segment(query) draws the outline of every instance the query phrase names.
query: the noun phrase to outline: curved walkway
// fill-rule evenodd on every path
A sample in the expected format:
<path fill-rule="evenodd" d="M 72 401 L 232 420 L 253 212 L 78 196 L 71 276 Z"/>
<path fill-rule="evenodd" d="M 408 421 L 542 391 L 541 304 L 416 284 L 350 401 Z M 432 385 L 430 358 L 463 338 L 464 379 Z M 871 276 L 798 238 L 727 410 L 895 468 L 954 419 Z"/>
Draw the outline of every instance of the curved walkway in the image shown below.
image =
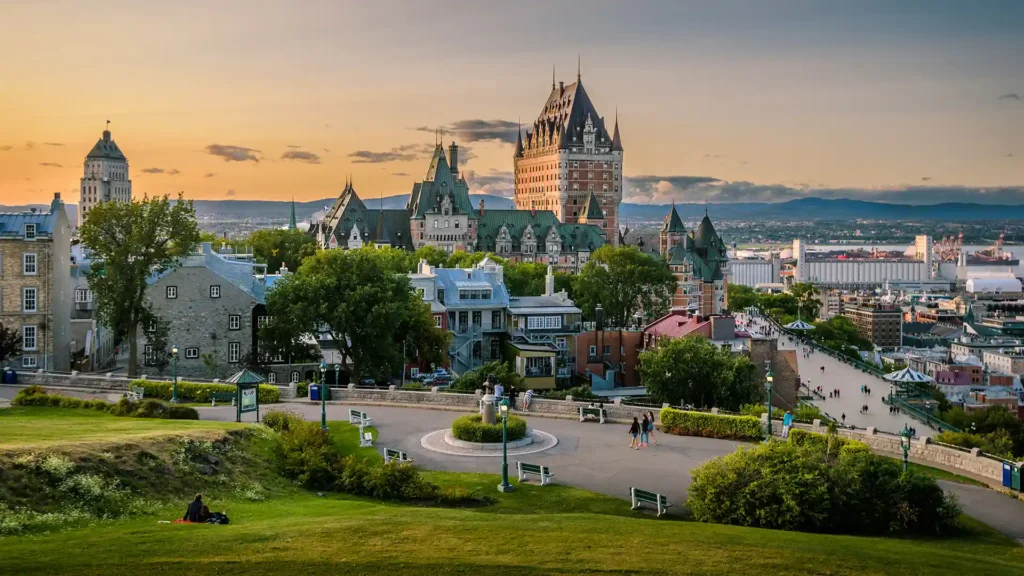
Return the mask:
<path fill-rule="evenodd" d="M 665 494 L 673 505 L 684 502 L 691 479 L 690 470 L 712 458 L 730 453 L 744 443 L 732 441 L 655 433 L 660 445 L 638 450 L 629 449 L 628 427 L 620 424 L 580 423 L 574 420 L 524 416 L 530 426 L 558 436 L 558 444 L 552 449 L 526 456 L 522 460 L 551 467 L 556 483 L 574 486 L 627 500 L 629 487 L 634 486 Z M 328 404 L 327 415 L 330 420 L 347 420 L 348 409 L 357 408 L 371 415 L 378 434 L 375 445 L 403 450 L 411 455 L 418 465 L 431 470 L 500 473 L 500 460 L 486 457 L 476 458 L 446 455 L 426 450 L 419 444 L 422 436 L 450 425 L 459 412 L 406 407 L 361 406 L 357 404 Z M 1024 543 L 1024 502 L 1018 501 L 990 489 L 941 481 L 942 488 L 958 495 L 967 514 Z M 287 406 L 310 420 L 320 421 L 320 406 L 311 403 L 291 402 Z M 203 419 L 234 420 L 235 413 L 232 407 L 199 408 Z M 510 457 L 510 474 L 514 474 L 515 457 Z M 682 505 L 670 509 L 679 515 Z"/>

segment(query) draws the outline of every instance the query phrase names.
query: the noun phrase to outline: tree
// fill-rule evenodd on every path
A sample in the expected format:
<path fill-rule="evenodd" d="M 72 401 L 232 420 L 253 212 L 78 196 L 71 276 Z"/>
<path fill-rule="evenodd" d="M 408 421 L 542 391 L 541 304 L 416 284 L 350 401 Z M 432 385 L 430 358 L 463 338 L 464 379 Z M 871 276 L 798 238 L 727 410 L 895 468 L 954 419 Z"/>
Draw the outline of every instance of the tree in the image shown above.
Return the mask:
<path fill-rule="evenodd" d="M 22 341 L 21 335 L 17 329 L 9 329 L 0 322 L 0 365 L 8 359 L 19 353 L 21 349 Z"/>
<path fill-rule="evenodd" d="M 678 282 L 663 260 L 646 255 L 633 246 L 615 248 L 606 244 L 597 250 L 576 279 L 574 298 L 586 317 L 593 319 L 597 305 L 603 306 L 607 326 L 625 327 L 633 324 L 634 315 L 642 314 L 644 322 L 665 315 Z"/>
<path fill-rule="evenodd" d="M 792 295 L 798 303 L 798 313 L 802 313 L 804 317 L 812 320 L 816 318 L 820 305 L 817 298 L 818 294 L 818 289 L 813 283 L 797 283 L 792 286 L 790 291 Z"/>
<path fill-rule="evenodd" d="M 130 203 L 102 202 L 92 209 L 80 229 L 81 240 L 97 263 L 88 275 L 89 285 L 94 294 L 98 320 L 113 331 L 115 340 L 127 338 L 129 342 L 128 376 L 138 375 L 138 326 L 154 316 L 146 297 L 147 279 L 177 266 L 182 258 L 194 251 L 200 239 L 192 201 L 184 201 L 181 194 L 173 204 L 167 196 L 144 199 Z"/>
<path fill-rule="evenodd" d="M 756 367 L 744 356 L 733 357 L 731 353 L 720 349 L 705 338 L 691 335 L 662 342 L 658 347 L 641 353 L 639 371 L 641 380 L 649 395 L 658 401 L 673 404 L 691 404 L 700 407 L 716 407 L 737 412 L 743 404 L 754 402 L 760 399 L 761 391 L 758 383 Z"/>
<path fill-rule="evenodd" d="M 337 250 L 321 251 L 306 259 L 295 273 L 278 282 L 266 298 L 271 320 L 260 333 L 269 341 L 297 341 L 305 337 L 329 336 L 340 352 L 343 366 L 351 363 L 356 375 L 385 379 L 400 369 L 403 363 L 402 344 L 425 362 L 442 364 L 449 336 L 436 328 L 429 307 L 412 290 L 407 275 L 393 272 L 387 253 L 371 248 L 345 251 Z"/>
<path fill-rule="evenodd" d="M 728 288 L 728 297 L 729 309 L 733 311 L 743 311 L 752 306 L 757 306 L 759 302 L 758 295 L 751 287 L 739 284 L 730 284 Z"/>
<path fill-rule="evenodd" d="M 155 367 L 161 376 L 171 361 L 171 351 L 168 343 L 170 328 L 169 322 L 152 314 L 150 310 L 145 309 L 144 319 L 139 323 L 146 327 L 146 344 L 151 352 L 145 360 L 147 365 Z"/>
<path fill-rule="evenodd" d="M 317 245 L 315 239 L 303 232 L 296 230 L 274 229 L 261 229 L 250 234 L 244 243 L 251 246 L 256 260 L 261 263 L 267 264 L 269 272 L 274 273 L 278 272 L 283 262 L 291 271 L 298 269 L 304 259 L 314 254 L 317 250 Z"/>
<path fill-rule="evenodd" d="M 493 375 L 507 390 L 514 386 L 525 391 L 526 387 L 525 379 L 513 370 L 507 362 L 496 360 L 484 364 L 479 367 L 465 372 L 452 382 L 451 389 L 457 391 L 469 392 L 481 389 L 488 376 Z"/>

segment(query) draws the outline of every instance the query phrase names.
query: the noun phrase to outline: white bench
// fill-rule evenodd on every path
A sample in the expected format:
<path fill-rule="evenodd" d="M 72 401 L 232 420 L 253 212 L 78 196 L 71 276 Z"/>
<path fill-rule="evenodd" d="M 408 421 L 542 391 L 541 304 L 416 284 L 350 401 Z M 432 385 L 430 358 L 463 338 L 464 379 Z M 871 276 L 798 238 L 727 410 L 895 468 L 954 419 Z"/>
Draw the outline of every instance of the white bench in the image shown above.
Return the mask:
<path fill-rule="evenodd" d="M 542 486 L 547 485 L 554 476 L 550 471 L 549 467 L 545 466 L 526 463 L 517 461 L 517 468 L 519 479 L 521 482 L 525 480 L 527 474 L 530 474 L 539 476 L 541 480 L 540 485 Z"/>
<path fill-rule="evenodd" d="M 579 421 L 584 422 L 589 417 L 599 420 L 601 424 L 605 423 L 605 409 L 596 407 L 581 407 L 579 409 Z"/>
<path fill-rule="evenodd" d="M 129 400 L 142 400 L 144 397 L 144 388 L 136 386 L 131 386 L 129 390 L 125 395 Z"/>
<path fill-rule="evenodd" d="M 667 502 L 667 498 L 663 495 L 647 491 L 633 487 L 629 487 L 632 505 L 631 509 L 635 510 L 641 507 L 642 504 L 653 504 L 657 509 L 657 515 L 661 517 L 672 505 Z"/>
<path fill-rule="evenodd" d="M 367 413 L 352 409 L 349 409 L 349 424 L 358 424 L 361 426 L 368 426 L 372 425 L 372 419 Z"/>
<path fill-rule="evenodd" d="M 400 463 L 412 463 L 412 458 L 408 454 L 402 451 L 385 448 L 384 451 L 384 458 L 385 464 L 389 463 L 392 461 L 397 461 Z"/>
<path fill-rule="evenodd" d="M 371 433 L 364 430 L 364 425 L 359 426 L 360 447 L 373 447 L 373 437 Z"/>

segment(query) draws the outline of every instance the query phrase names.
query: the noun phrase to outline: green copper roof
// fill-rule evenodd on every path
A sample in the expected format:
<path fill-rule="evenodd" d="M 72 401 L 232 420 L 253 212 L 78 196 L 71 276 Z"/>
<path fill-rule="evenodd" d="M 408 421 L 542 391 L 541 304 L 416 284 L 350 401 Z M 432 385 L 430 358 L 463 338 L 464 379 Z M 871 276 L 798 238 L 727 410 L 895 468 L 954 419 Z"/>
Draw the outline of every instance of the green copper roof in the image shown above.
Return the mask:
<path fill-rule="evenodd" d="M 670 213 L 663 228 L 665 231 L 669 232 L 686 233 L 685 226 L 684 226 L 673 202 Z"/>
<path fill-rule="evenodd" d="M 104 130 L 102 139 L 99 139 L 87 156 L 87 158 L 98 159 L 108 159 L 124 161 L 127 160 L 116 144 L 111 138 L 111 134 L 109 130 Z"/>
<path fill-rule="evenodd" d="M 247 369 L 243 369 L 232 376 L 225 381 L 226 383 L 241 384 L 256 384 L 265 382 L 265 379 L 261 376 Z"/>
<path fill-rule="evenodd" d="M 592 192 L 588 193 L 587 205 L 587 209 L 585 217 L 589 220 L 604 220 L 604 214 L 595 195 Z"/>
<path fill-rule="evenodd" d="M 713 226 L 707 213 L 700 223 L 695 233 L 694 240 L 696 246 L 701 247 L 706 247 L 710 245 L 717 236 Z"/>
<path fill-rule="evenodd" d="M 669 259 L 669 265 L 680 265 L 687 262 L 692 265 L 694 276 L 705 282 L 720 280 L 724 279 L 724 270 L 728 262 L 727 249 L 724 243 L 715 231 L 707 214 L 692 236 L 684 236 L 683 241 L 672 250 Z"/>
<path fill-rule="evenodd" d="M 592 251 L 604 245 L 606 242 L 597 226 L 586 224 L 560 224 L 552 211 L 513 210 L 486 210 L 484 214 L 476 217 L 478 226 L 476 251 L 497 253 L 496 246 L 502 227 L 506 228 L 511 239 L 513 252 L 520 252 L 522 240 L 528 226 L 532 226 L 533 237 L 537 240 L 537 254 L 547 254 L 547 237 L 553 226 L 561 241 L 563 252 Z"/>
<path fill-rule="evenodd" d="M 435 148 L 427 173 L 423 182 L 414 184 L 407 209 L 414 218 L 423 218 L 429 213 L 440 213 L 444 199 L 449 197 L 452 204 L 454 214 L 469 214 L 472 210 L 469 195 L 468 186 L 463 178 L 455 178 L 448 163 L 442 146 L 438 144 Z"/>
<path fill-rule="evenodd" d="M 290 219 L 288 229 L 292 231 L 297 230 L 297 223 L 296 219 L 295 204 L 293 199 L 290 206 Z"/>

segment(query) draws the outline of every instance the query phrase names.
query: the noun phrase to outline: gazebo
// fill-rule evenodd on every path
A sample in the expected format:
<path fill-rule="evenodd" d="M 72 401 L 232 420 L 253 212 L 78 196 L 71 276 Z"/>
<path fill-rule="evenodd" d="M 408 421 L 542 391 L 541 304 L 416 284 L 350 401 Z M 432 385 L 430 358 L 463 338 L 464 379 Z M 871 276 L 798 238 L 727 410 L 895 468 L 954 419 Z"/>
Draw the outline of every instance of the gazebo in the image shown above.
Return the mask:
<path fill-rule="evenodd" d="M 914 370 L 908 367 L 886 374 L 883 378 L 892 384 L 900 387 L 904 395 L 909 395 L 911 390 L 918 391 L 921 384 L 927 384 L 933 381 L 932 377 Z"/>
<path fill-rule="evenodd" d="M 816 328 L 812 325 L 799 319 L 783 326 L 783 327 L 788 330 L 803 331 L 812 330 Z"/>

